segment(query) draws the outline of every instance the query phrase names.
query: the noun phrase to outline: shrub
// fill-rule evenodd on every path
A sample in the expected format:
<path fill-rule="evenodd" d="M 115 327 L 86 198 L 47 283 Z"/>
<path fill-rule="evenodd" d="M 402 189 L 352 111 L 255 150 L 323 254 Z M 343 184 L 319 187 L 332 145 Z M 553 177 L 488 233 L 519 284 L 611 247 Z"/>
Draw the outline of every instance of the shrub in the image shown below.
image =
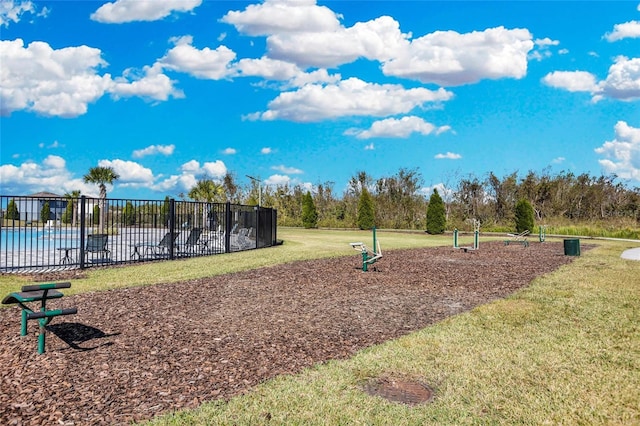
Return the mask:
<path fill-rule="evenodd" d="M 307 193 L 303 196 L 302 201 L 302 220 L 304 228 L 316 228 L 318 221 L 318 214 L 311 194 L 308 190 Z"/>
<path fill-rule="evenodd" d="M 430 234 L 440 234 L 444 233 L 446 224 L 446 212 L 444 203 L 436 188 L 430 198 L 426 214 L 426 231 Z"/>
<path fill-rule="evenodd" d="M 520 233 L 526 230 L 533 233 L 534 225 L 534 211 L 532 206 L 530 202 L 526 199 L 522 199 L 517 202 L 515 209 L 515 218 L 516 232 Z"/>
<path fill-rule="evenodd" d="M 372 229 L 375 225 L 375 217 L 374 213 L 373 200 L 370 194 L 367 189 L 363 187 L 362 192 L 360 196 L 358 204 L 357 219 L 357 224 L 359 228 L 363 230 Z"/>
<path fill-rule="evenodd" d="M 7 219 L 12 220 L 19 220 L 19 213 L 15 200 L 11 199 L 8 203 L 7 208 Z"/>

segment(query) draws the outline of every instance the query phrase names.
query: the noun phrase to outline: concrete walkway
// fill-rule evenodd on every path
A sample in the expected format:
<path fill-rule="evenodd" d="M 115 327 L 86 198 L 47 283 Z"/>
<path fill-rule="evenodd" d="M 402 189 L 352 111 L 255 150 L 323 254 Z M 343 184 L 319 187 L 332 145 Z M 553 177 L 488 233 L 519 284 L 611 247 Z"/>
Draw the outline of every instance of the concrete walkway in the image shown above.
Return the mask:
<path fill-rule="evenodd" d="M 629 249 L 625 251 L 621 254 L 622 259 L 635 260 L 639 260 L 640 262 L 640 247 L 637 248 Z"/>

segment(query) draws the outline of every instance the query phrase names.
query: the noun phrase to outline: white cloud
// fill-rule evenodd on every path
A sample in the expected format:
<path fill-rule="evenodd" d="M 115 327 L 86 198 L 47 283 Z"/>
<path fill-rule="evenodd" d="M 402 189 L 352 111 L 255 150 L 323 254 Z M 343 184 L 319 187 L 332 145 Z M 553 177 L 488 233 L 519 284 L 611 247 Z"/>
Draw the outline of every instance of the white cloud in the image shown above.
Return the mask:
<path fill-rule="evenodd" d="M 201 4 L 203 0 L 117 0 L 111 3 L 106 3 L 99 7 L 90 17 L 92 20 L 104 23 L 123 23 L 137 21 L 154 21 L 162 19 L 168 16 L 173 12 L 189 12 Z"/>
<path fill-rule="evenodd" d="M 605 34 L 605 39 L 610 42 L 613 42 L 627 38 L 640 38 L 640 21 L 631 21 L 620 24 L 615 24 L 612 32 Z"/>
<path fill-rule="evenodd" d="M 66 169 L 66 162 L 62 157 L 51 155 L 39 163 L 30 160 L 18 165 L 8 164 L 0 165 L 0 193 L 9 194 L 29 194 L 44 191 L 55 193 L 59 195 L 76 190 L 80 190 L 83 194 L 92 195 L 97 195 L 97 190 L 95 185 L 85 184 L 82 179 L 74 178 L 71 172 Z"/>
<path fill-rule="evenodd" d="M 441 153 L 437 154 L 433 157 L 436 159 L 444 159 L 457 160 L 462 158 L 463 157 L 459 154 L 450 152 L 448 152 L 443 154 Z"/>
<path fill-rule="evenodd" d="M 145 148 L 138 150 L 134 150 L 132 154 L 133 158 L 141 158 L 147 156 L 159 154 L 167 156 L 172 155 L 175 149 L 175 145 L 171 144 L 172 145 L 151 145 Z"/>
<path fill-rule="evenodd" d="M 373 142 L 369 144 L 364 147 L 365 150 L 375 150 L 375 146 Z"/>
<path fill-rule="evenodd" d="M 306 31 L 298 33 L 280 33 L 272 35 L 267 38 L 267 45 L 269 56 L 275 58 L 292 62 L 305 67 L 309 66 L 325 68 L 334 67 L 363 58 L 380 61 L 386 61 L 397 56 L 397 52 L 405 51 L 408 47 L 408 35 L 401 33 L 398 22 L 389 16 L 383 16 L 367 22 L 360 22 L 349 28 L 342 27 L 333 31 L 316 32 Z"/>
<path fill-rule="evenodd" d="M 300 169 L 292 167 L 288 167 L 283 165 L 280 165 L 271 167 L 274 170 L 276 170 L 286 174 L 303 174 L 304 172 Z"/>
<path fill-rule="evenodd" d="M 126 69 L 122 76 L 114 79 L 109 91 L 115 99 L 134 96 L 155 101 L 167 101 L 169 97 L 178 98 L 184 98 L 184 92 L 174 88 L 174 82 L 169 77 L 162 73 L 162 68 L 156 65 L 154 66 L 145 66 L 141 76 L 135 69 Z"/>
<path fill-rule="evenodd" d="M 24 48 L 23 40 L 18 39 L 11 41 L 0 41 L 0 57 L 2 57 L 2 79 L 0 79 L 0 97 L 1 101 L 0 114 L 7 115 L 14 111 L 21 110 L 31 111 L 47 116 L 73 117 L 83 114 L 87 111 L 87 105 L 99 99 L 111 85 L 110 75 L 98 76 L 96 70 L 107 64 L 102 60 L 100 50 L 84 46 L 53 49 L 46 43 L 34 41 Z"/>
<path fill-rule="evenodd" d="M 452 31 L 438 31 L 413 40 L 408 47 L 395 53 L 395 57 L 384 63 L 382 68 L 385 74 L 418 80 L 424 83 L 435 83 L 445 86 L 454 86 L 478 82 L 483 79 L 518 78 L 525 77 L 527 70 L 527 55 L 534 45 L 530 32 L 525 29 L 508 29 L 498 27 L 462 34 Z"/>
<path fill-rule="evenodd" d="M 237 153 L 237 150 L 233 148 L 229 147 L 223 150 L 223 152 L 224 155 L 233 155 Z"/>
<path fill-rule="evenodd" d="M 391 17 L 383 16 L 364 22 L 358 22 L 350 27 L 344 27 L 340 22 L 340 16 L 324 6 L 317 6 L 315 0 L 268 0 L 261 4 L 248 6 L 244 11 L 230 11 L 221 21 L 234 25 L 239 31 L 252 36 L 266 36 L 268 57 L 295 64 L 302 68 L 310 67 L 327 68 L 336 67 L 363 58 L 382 62 L 384 74 L 414 79 L 427 83 L 437 83 L 443 85 L 458 85 L 476 82 L 483 79 L 522 78 L 527 71 L 527 54 L 534 46 L 531 35 L 527 29 L 507 29 L 500 27 L 464 34 L 453 31 L 438 31 L 413 40 L 411 34 L 401 32 L 399 23 Z M 559 42 L 547 38 L 537 40 L 539 48 L 544 49 Z"/>
<path fill-rule="evenodd" d="M 399 85 L 367 83 L 356 78 L 351 78 L 335 84 L 327 85 L 311 84 L 294 91 L 281 93 L 277 98 L 270 102 L 268 111 L 251 116 L 252 119 L 273 120 L 280 119 L 301 122 L 310 122 L 347 116 L 385 116 L 406 113 L 429 102 L 436 102 L 449 100 L 454 94 L 441 88 L 435 91 L 421 88 L 406 89 Z"/>
<path fill-rule="evenodd" d="M 226 165 L 220 159 L 213 162 L 206 162 L 201 165 L 197 160 L 191 160 L 181 165 L 179 169 L 181 174 L 172 175 L 153 185 L 151 189 L 161 192 L 187 192 L 196 185 L 199 179 L 207 178 L 216 180 L 222 178 L 227 172 Z"/>
<path fill-rule="evenodd" d="M 548 74 L 541 80 L 546 84 L 552 87 L 564 89 L 573 92 L 594 92 L 598 90 L 598 87 L 596 81 L 596 77 L 591 73 L 583 71 L 555 71 Z"/>
<path fill-rule="evenodd" d="M 583 71 L 576 71 L 570 72 L 562 71 L 558 71 L 547 74 L 542 80 L 545 84 L 554 87 L 563 89 L 574 92 L 590 92 L 592 95 L 592 99 L 595 103 L 605 97 L 625 101 L 632 101 L 640 99 L 640 58 L 634 58 L 630 59 L 624 56 L 620 56 L 615 59 L 615 63 L 610 68 L 606 79 L 598 82 L 593 74 Z"/>
<path fill-rule="evenodd" d="M 262 181 L 266 185 L 274 185 L 274 186 L 287 184 L 291 182 L 291 178 L 289 176 L 283 175 L 275 174 Z"/>
<path fill-rule="evenodd" d="M 229 11 L 220 21 L 236 26 L 239 31 L 252 36 L 267 35 L 279 33 L 324 32 L 339 30 L 340 26 L 337 15 L 326 6 L 317 6 L 315 0 L 267 0 L 263 3 L 250 5 L 243 11 Z"/>
<path fill-rule="evenodd" d="M 550 51 L 550 47 L 559 45 L 559 41 L 546 38 L 543 39 L 536 39 L 534 42 L 535 48 L 529 53 L 528 58 L 540 61 L 544 59 L 548 58 L 552 56 L 552 52 Z"/>
<path fill-rule="evenodd" d="M 0 41 L 0 57 L 2 57 L 2 77 L 0 81 L 0 114 L 7 117 L 14 111 L 23 110 L 47 116 L 74 117 L 85 114 L 89 104 L 95 102 L 107 93 L 111 93 L 114 98 L 136 96 L 159 101 L 167 100 L 170 95 L 176 98 L 183 97 L 183 93 L 173 88 L 173 81 L 163 74 L 160 67 L 145 67 L 140 77 L 132 70 L 128 70 L 121 76 L 112 81 L 111 74 L 99 75 L 98 69 L 108 64 L 102 59 L 100 49 L 83 46 L 52 49 L 47 43 L 36 41 L 25 47 L 22 39 L 17 39 L 12 41 Z"/>
<path fill-rule="evenodd" d="M 439 134 L 450 129 L 449 125 L 438 127 L 425 121 L 421 118 L 416 116 L 406 116 L 399 119 L 394 118 L 390 118 L 374 122 L 368 130 L 357 130 L 349 129 L 348 134 L 355 134 L 358 139 L 368 139 L 376 137 L 395 138 L 407 138 L 413 133 L 419 133 L 423 135 L 428 135 L 432 133 Z"/>
<path fill-rule="evenodd" d="M 614 127 L 615 135 L 615 139 L 604 143 L 601 147 L 595 149 L 595 152 L 605 157 L 598 161 L 604 169 L 609 173 L 613 173 L 621 178 L 635 180 L 640 182 L 640 128 L 636 128 L 632 127 L 623 121 L 618 121 Z"/>
<path fill-rule="evenodd" d="M 269 58 L 267 56 L 257 59 L 242 59 L 233 65 L 234 75 L 245 77 L 260 77 L 267 80 L 282 81 L 288 83 L 283 87 L 300 87 L 306 84 L 318 82 L 333 83 L 339 81 L 341 77 L 339 74 L 330 75 L 326 69 L 320 69 L 310 72 L 306 72 L 293 63 Z"/>
<path fill-rule="evenodd" d="M 98 162 L 98 166 L 103 167 L 110 167 L 119 175 L 118 184 L 122 186 L 133 186 L 135 187 L 151 185 L 154 180 L 153 172 L 148 168 L 144 167 L 136 162 L 120 160 L 121 159 L 109 160 L 104 159 Z"/>
<path fill-rule="evenodd" d="M 615 63 L 610 67 L 607 78 L 600 84 L 601 94 L 604 96 L 625 101 L 640 100 L 640 57 L 629 59 L 623 56 L 620 56 L 615 59 Z"/>
<path fill-rule="evenodd" d="M 553 164 L 559 164 L 563 163 L 566 159 L 565 157 L 556 157 L 558 158 L 554 158 L 551 162 Z"/>
<path fill-rule="evenodd" d="M 31 1 L 0 0 L 0 27 L 4 26 L 8 27 L 10 22 L 18 23 L 21 19 L 22 15 L 26 13 L 35 13 L 35 7 Z"/>
<path fill-rule="evenodd" d="M 189 74 L 202 79 L 217 80 L 227 78 L 233 75 L 234 71 L 230 65 L 236 56 L 235 52 L 223 45 L 219 46 L 214 50 L 207 47 L 200 50 L 192 46 L 192 36 L 186 36 L 178 38 L 171 39 L 176 45 L 168 51 L 165 56 L 159 59 L 156 64 L 160 67 Z"/>
<path fill-rule="evenodd" d="M 272 149 L 269 147 L 263 147 L 260 152 L 264 155 L 267 155 L 272 153 Z"/>
<path fill-rule="evenodd" d="M 455 191 L 446 187 L 443 183 L 439 183 L 432 186 L 426 187 L 421 188 L 420 192 L 426 197 L 430 197 L 433 193 L 436 188 L 442 199 L 446 202 L 451 202 L 453 199 Z"/>

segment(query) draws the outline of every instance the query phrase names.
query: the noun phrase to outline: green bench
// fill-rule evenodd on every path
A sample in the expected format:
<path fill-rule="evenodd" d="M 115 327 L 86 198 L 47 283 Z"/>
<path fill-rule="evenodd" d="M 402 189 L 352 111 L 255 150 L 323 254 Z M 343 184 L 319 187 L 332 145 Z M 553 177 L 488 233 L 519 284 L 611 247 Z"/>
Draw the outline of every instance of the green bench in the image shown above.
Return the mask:
<path fill-rule="evenodd" d="M 6 296 L 2 301 L 3 304 L 16 304 L 20 306 L 22 310 L 21 323 L 21 336 L 27 336 L 27 320 L 37 319 L 39 323 L 38 352 L 40 354 L 45 353 L 45 339 L 46 325 L 56 316 L 76 314 L 78 308 L 51 309 L 47 309 L 46 304 L 48 300 L 63 298 L 63 294 L 56 289 L 71 288 L 71 282 L 65 282 L 61 283 L 52 283 L 22 286 L 22 292 L 13 292 Z M 40 302 L 40 310 L 34 310 L 25 303 Z"/>

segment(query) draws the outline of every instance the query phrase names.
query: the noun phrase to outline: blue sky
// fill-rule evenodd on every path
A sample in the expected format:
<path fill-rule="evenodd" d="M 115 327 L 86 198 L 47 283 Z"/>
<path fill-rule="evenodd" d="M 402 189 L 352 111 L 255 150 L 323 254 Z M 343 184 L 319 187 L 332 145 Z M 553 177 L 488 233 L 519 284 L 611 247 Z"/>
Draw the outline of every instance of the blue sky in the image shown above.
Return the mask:
<path fill-rule="evenodd" d="M 246 174 L 262 179 L 263 185 L 298 184 L 311 188 L 320 183 L 333 182 L 336 193 L 342 193 L 350 177 L 363 170 L 374 178 L 394 175 L 402 168 L 419 170 L 424 180 L 424 193 L 472 174 L 482 179 L 490 171 L 501 177 L 513 172 L 615 174 L 628 186 L 640 186 L 640 3 L 636 1 L 494 1 L 349 1 L 271 0 L 260 2 L 185 0 L 48 1 L 0 0 L 0 195 L 23 195 L 45 190 L 60 194 L 75 190 L 97 196 L 98 188 L 81 181 L 91 166 L 112 166 L 121 177 L 108 191 L 112 198 L 159 199 L 187 192 L 199 178 L 219 179 L 230 171 L 241 185 L 250 185 Z"/>

